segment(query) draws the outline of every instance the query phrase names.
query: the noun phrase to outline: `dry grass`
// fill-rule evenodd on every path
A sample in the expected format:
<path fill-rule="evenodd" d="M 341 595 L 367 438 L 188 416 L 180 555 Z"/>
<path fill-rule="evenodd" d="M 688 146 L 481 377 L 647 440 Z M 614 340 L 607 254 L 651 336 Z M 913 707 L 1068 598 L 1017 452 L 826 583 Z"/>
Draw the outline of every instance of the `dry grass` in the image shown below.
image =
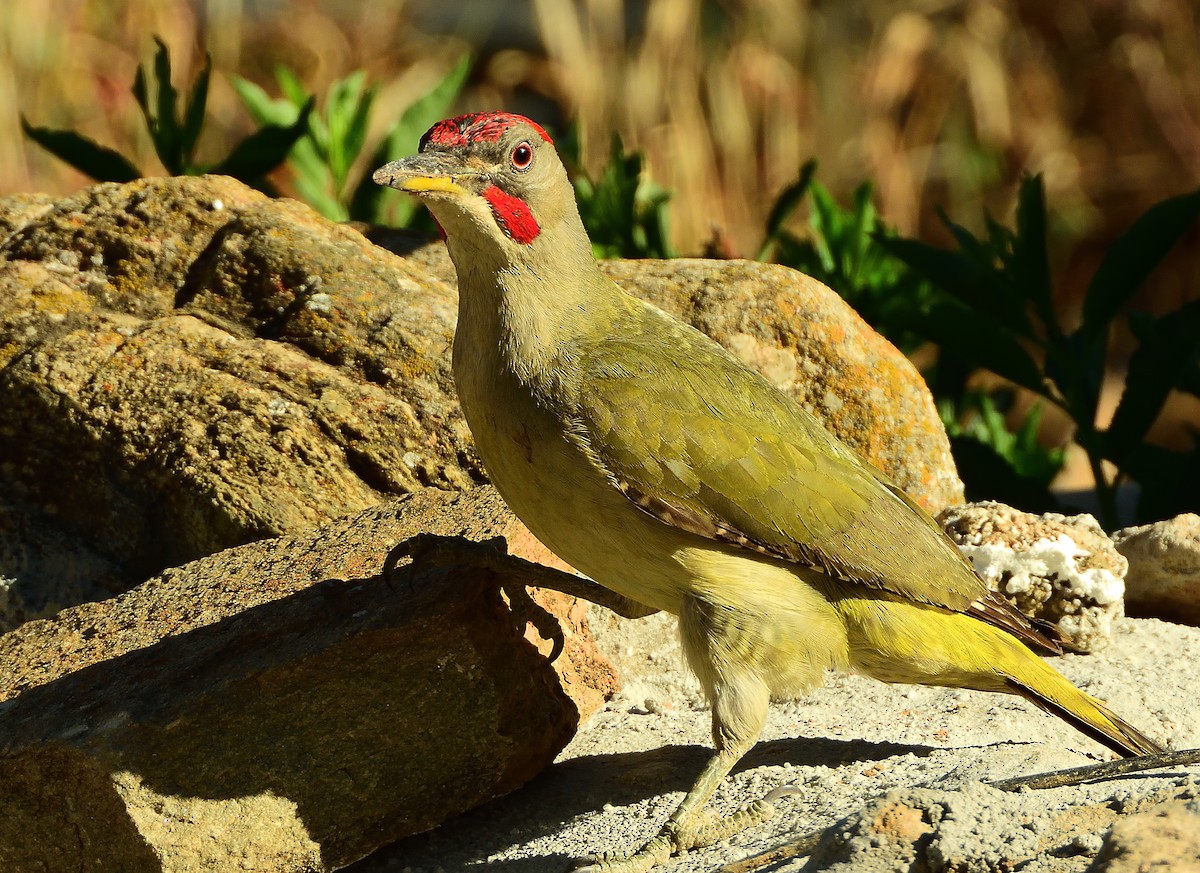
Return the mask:
<path fill-rule="evenodd" d="M 671 220 L 678 249 L 695 252 L 718 229 L 738 252 L 753 252 L 768 205 L 808 156 L 821 158 L 821 179 L 841 193 L 866 176 L 876 180 L 882 213 L 905 232 L 937 236 L 936 205 L 971 223 L 985 206 L 1007 218 L 1021 172 L 1043 171 L 1064 249 L 1059 260 L 1075 294 L 1109 240 L 1154 200 L 1200 185 L 1200 21 L 1190 0 L 1042 0 L 852 4 L 787 0 L 530 0 L 526 3 L 375 0 L 371 2 L 212 0 L 50 0 L 0 4 L 0 191 L 71 191 L 87 181 L 23 141 L 17 119 L 22 111 L 36 124 L 75 128 L 133 155 L 145 172 L 159 172 L 128 89 L 138 60 L 149 59 L 152 33 L 161 35 L 172 49 L 177 83 L 190 82 L 207 48 L 217 69 L 202 154 L 215 159 L 249 126 L 225 77 L 235 72 L 271 87 L 273 66 L 288 63 L 315 91 L 360 66 L 383 84 L 375 120 L 379 128 L 440 76 L 473 41 L 484 43 L 463 109 L 505 106 L 580 120 L 587 166 L 602 163 L 612 129 L 646 153 L 652 177 L 675 191 Z M 1156 286 L 1161 309 L 1194 295 L 1200 273 L 1190 252 Z"/>
<path fill-rule="evenodd" d="M 674 225 L 682 248 L 695 248 L 715 224 L 729 231 L 741 250 L 750 251 L 772 195 L 792 178 L 803 158 L 818 155 L 824 178 L 843 192 L 860 178 L 875 178 L 883 215 L 906 232 L 933 232 L 932 207 L 940 204 L 956 215 L 974 221 L 983 205 L 1006 217 L 1022 172 L 1043 172 L 1065 237 L 1095 236 L 1101 245 L 1155 200 L 1200 184 L 1200 23 L 1187 0 L 1097 3 L 1081 0 L 1053 3 L 925 2 L 897 12 L 891 3 L 801 5 L 781 0 L 751 0 L 703 7 L 717 19 L 707 21 L 694 0 L 662 0 L 649 6 L 644 25 L 634 36 L 613 25 L 618 0 L 585 0 L 580 4 L 536 0 L 539 20 L 559 100 L 581 119 L 591 161 L 601 156 L 609 129 L 621 130 L 633 145 L 646 149 L 654 178 L 679 192 Z"/>

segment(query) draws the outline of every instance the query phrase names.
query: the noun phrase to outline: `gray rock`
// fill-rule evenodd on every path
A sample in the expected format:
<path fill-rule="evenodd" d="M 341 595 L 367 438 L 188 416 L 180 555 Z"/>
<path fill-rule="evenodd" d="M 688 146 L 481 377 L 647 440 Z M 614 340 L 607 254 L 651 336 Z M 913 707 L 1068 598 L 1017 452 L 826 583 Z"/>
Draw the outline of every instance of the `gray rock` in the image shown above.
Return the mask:
<path fill-rule="evenodd" d="M 941 513 L 939 521 L 991 588 L 1006 596 L 1025 614 L 1054 624 L 1067 647 L 1078 652 L 1098 652 L 1112 640 L 1113 622 L 1124 614 L 1122 597 L 1127 563 L 1091 515 L 1068 517 L 1054 512 L 1039 516 L 1014 509 L 1003 504 L 987 501 L 954 508 Z"/>
<path fill-rule="evenodd" d="M 1129 562 L 1129 571 L 1126 578 L 1126 603 L 1130 614 L 1157 617 L 1183 624 L 1200 625 L 1200 515 L 1186 513 L 1171 519 L 1137 527 L 1127 528 L 1112 534 L 1116 547 Z"/>
<path fill-rule="evenodd" d="M 804 869 L 805 873 L 885 873 L 897 870 L 961 871 L 1030 869 L 1053 871 L 1087 870 L 1091 873 L 1146 870 L 1155 865 L 1172 870 L 1195 869 L 1197 845 L 1195 804 L 1170 799 L 1190 790 L 1186 788 L 1115 801 L 1073 803 L 1069 793 L 1037 791 L 1010 793 L 971 781 L 958 790 L 908 789 L 888 793 L 825 830 Z"/>
<path fill-rule="evenodd" d="M 1142 873 L 1149 870 L 1178 871 L 1182 873 L 1195 873 L 1200 870 L 1200 803 L 1194 797 L 1190 800 L 1165 803 L 1116 822 L 1104 837 L 1102 847 L 1089 873 Z"/>
<path fill-rule="evenodd" d="M 524 620 L 516 621 L 492 574 L 470 564 L 402 567 L 388 578 L 379 573 L 391 547 L 422 531 L 480 539 L 505 536 L 511 552 L 536 560 L 549 557 L 488 487 L 459 494 L 431 490 L 333 522 L 304 535 L 254 543 L 169 571 L 116 598 L 63 610 L 54 620 L 30 622 L 0 638 L 0 870 L 120 869 L 126 873 L 235 869 L 276 873 L 335 870 L 394 839 L 417 832 L 521 785 L 553 760 L 578 725 L 615 687 L 613 670 L 595 650 L 582 620 L 582 604 L 548 591 L 538 596 L 566 635 L 563 654 L 551 665 L 548 642 L 526 637 Z"/>

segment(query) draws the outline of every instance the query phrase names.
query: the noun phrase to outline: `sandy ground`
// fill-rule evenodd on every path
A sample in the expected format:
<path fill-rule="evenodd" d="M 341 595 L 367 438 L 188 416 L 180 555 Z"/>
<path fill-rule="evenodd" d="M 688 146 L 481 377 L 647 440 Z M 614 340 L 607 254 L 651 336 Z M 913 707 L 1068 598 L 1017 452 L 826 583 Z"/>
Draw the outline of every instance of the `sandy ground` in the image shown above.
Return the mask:
<path fill-rule="evenodd" d="M 781 800 L 776 818 L 728 841 L 675 859 L 665 868 L 677 873 L 709 870 L 780 846 L 856 813 L 877 821 L 879 796 L 899 790 L 906 804 L 932 809 L 937 853 L 958 859 L 966 870 L 1022 869 L 1023 873 L 1064 873 L 1088 869 L 1114 816 L 1163 799 L 1200 797 L 1200 768 L 1161 771 L 1076 787 L 1010 794 L 983 786 L 979 782 L 1086 764 L 1114 756 L 1061 722 L 1012 696 L 914 686 L 889 686 L 858 675 L 830 674 L 826 685 L 798 701 L 774 706 L 761 740 L 720 789 L 713 805 L 728 812 L 787 782 L 802 785 L 802 794 Z M 627 622 L 593 607 L 593 624 L 603 645 L 621 667 L 625 689 L 585 725 L 551 768 L 520 790 L 424 834 L 389 846 L 350 868 L 355 873 L 443 873 L 476 869 L 563 873 L 575 855 L 632 846 L 652 837 L 681 798 L 709 754 L 710 715 L 693 678 L 683 669 L 673 622 L 662 616 Z M 1099 655 L 1054 658 L 1059 670 L 1147 733 L 1175 748 L 1200 747 L 1200 661 L 1200 630 L 1152 620 L 1121 620 L 1113 645 Z M 837 829 L 841 847 L 762 867 L 766 871 L 894 869 L 898 861 L 875 836 L 856 836 L 856 818 Z"/>

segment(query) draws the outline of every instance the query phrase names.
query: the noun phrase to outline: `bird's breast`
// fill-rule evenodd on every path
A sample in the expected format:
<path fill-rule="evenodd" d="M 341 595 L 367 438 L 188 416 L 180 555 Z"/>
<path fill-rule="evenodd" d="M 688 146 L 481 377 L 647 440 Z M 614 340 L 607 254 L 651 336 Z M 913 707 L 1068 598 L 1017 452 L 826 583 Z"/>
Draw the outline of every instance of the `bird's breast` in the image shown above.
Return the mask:
<path fill-rule="evenodd" d="M 477 356 L 469 364 L 456 359 L 455 377 L 463 411 L 490 479 L 510 507 L 537 538 L 569 564 L 601 584 L 639 602 L 675 613 L 687 581 L 675 556 L 688 536 L 649 517 L 624 497 L 568 433 L 571 422 L 535 400 L 533 393 L 495 360 L 481 367 Z"/>

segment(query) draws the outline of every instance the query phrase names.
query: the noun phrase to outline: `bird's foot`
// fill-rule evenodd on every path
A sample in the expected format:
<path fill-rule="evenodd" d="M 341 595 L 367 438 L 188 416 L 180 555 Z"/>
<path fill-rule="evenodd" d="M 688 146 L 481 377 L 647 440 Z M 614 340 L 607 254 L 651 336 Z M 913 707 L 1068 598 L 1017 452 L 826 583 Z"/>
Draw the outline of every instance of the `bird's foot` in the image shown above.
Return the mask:
<path fill-rule="evenodd" d="M 664 830 L 638 850 L 632 853 L 614 852 L 601 853 L 582 859 L 581 866 L 575 866 L 571 869 L 576 873 L 646 873 L 655 867 L 666 862 L 677 851 L 674 841 L 668 833 L 669 824 Z"/>
<path fill-rule="evenodd" d="M 718 817 L 707 810 L 704 816 L 686 826 L 677 825 L 675 837 L 678 852 L 708 846 L 729 838 L 771 819 L 775 814 L 775 802 L 784 795 L 800 793 L 801 789 L 793 784 L 777 787 L 761 798 L 725 817 Z"/>
<path fill-rule="evenodd" d="M 800 793 L 801 789 L 794 785 L 784 785 L 774 789 L 765 796 L 725 817 L 719 817 L 707 809 L 678 821 L 669 821 L 658 835 L 640 849 L 632 853 L 604 853 L 584 859 L 583 866 L 574 867 L 574 873 L 644 873 L 663 863 L 673 855 L 715 844 L 771 819 L 775 813 L 775 802 L 784 795 Z"/>

